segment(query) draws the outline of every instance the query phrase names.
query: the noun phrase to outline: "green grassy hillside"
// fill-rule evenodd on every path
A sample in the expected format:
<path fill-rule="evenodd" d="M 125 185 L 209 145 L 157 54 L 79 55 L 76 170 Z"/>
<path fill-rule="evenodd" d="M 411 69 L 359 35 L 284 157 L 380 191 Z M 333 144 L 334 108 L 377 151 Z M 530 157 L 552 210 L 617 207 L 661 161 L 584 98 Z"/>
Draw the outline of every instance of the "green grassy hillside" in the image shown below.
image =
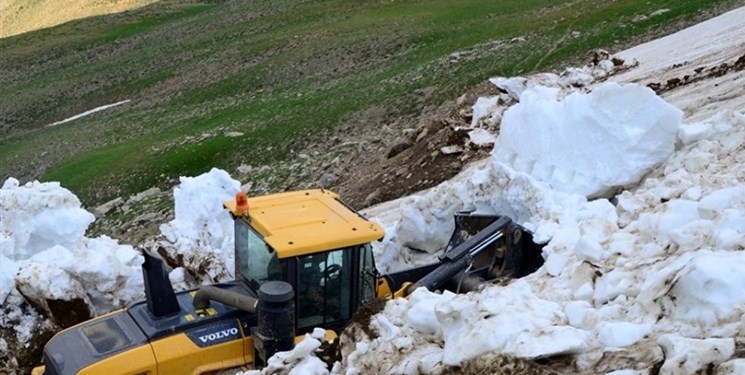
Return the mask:
<path fill-rule="evenodd" d="M 164 1 L 121 14 L 95 17 L 0 40 L 0 176 L 60 181 L 90 205 L 171 181 L 175 176 L 200 174 L 213 166 L 229 169 L 241 164 L 271 166 L 255 176 L 258 181 L 272 173 L 287 173 L 281 165 L 296 151 L 331 134 L 350 117 L 377 106 L 394 107 L 397 117 L 420 113 L 423 108 L 455 97 L 490 76 L 523 74 L 587 54 L 591 48 L 619 45 L 651 33 L 658 28 L 685 22 L 708 8 L 730 6 L 733 1 L 671 0 L 560 1 L 544 0 L 415 0 L 405 1 L 293 0 L 275 1 L 215 0 L 211 1 Z M 128 99 L 129 103 L 57 126 L 46 125 L 93 108 Z M 670 11 L 640 21 L 632 19 L 661 9 Z M 461 51 L 458 60 L 450 55 Z"/>

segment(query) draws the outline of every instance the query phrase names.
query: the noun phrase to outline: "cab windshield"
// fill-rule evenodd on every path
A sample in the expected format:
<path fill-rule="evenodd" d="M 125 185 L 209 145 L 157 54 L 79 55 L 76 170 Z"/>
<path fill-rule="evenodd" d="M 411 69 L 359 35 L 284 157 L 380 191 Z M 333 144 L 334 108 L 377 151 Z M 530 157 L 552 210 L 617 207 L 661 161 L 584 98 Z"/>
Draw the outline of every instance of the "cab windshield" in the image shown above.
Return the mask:
<path fill-rule="evenodd" d="M 236 276 L 243 280 L 249 286 L 256 290 L 264 283 L 268 281 L 282 280 L 283 272 L 275 251 L 243 220 L 235 220 L 235 260 Z"/>

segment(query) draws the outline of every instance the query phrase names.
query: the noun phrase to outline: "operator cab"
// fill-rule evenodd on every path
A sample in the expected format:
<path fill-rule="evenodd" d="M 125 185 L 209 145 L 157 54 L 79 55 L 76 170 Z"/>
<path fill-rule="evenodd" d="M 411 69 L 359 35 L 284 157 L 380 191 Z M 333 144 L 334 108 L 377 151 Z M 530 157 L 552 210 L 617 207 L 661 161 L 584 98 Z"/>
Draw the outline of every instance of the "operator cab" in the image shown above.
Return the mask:
<path fill-rule="evenodd" d="M 384 233 L 380 226 L 365 219 L 339 201 L 336 194 L 323 190 L 303 191 L 277 194 L 245 200 L 245 204 L 241 204 L 244 197 L 225 203 L 235 220 L 235 276 L 256 293 L 260 286 L 269 281 L 284 281 L 293 285 L 296 311 L 296 333 L 300 335 L 312 331 L 315 326 L 337 331 L 343 328 L 363 301 L 376 297 L 376 274 L 370 242 L 382 238 Z"/>

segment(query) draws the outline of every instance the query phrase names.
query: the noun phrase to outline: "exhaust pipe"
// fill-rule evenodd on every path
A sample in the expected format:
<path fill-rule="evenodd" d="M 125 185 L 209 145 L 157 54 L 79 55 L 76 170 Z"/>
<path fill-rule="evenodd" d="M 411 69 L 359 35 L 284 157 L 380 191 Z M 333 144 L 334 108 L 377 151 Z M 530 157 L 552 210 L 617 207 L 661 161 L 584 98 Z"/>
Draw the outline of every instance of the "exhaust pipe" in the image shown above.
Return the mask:
<path fill-rule="evenodd" d="M 193 305 L 196 310 L 204 309 L 210 306 L 210 301 L 216 301 L 229 306 L 234 307 L 243 311 L 251 313 L 256 312 L 256 307 L 258 303 L 258 300 L 249 296 L 233 291 L 212 286 L 202 286 L 193 297 Z"/>
<path fill-rule="evenodd" d="M 149 313 L 156 318 L 172 315 L 180 312 L 181 310 L 174 291 L 165 268 L 163 261 L 159 258 L 147 251 L 142 251 L 144 262 L 142 268 L 147 305 Z"/>

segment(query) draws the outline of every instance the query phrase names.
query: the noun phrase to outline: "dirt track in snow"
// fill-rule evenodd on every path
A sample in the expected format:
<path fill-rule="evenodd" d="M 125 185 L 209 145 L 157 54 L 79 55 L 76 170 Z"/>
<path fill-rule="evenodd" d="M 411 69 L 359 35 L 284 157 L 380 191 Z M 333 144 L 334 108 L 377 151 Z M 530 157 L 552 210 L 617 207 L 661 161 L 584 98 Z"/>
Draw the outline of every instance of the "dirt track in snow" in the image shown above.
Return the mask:
<path fill-rule="evenodd" d="M 660 94 L 665 99 L 685 112 L 685 123 L 704 120 L 721 110 L 745 110 L 745 50 L 745 6 L 680 31 L 676 33 L 620 52 L 615 55 L 628 60 L 636 59 L 640 65 L 611 79 L 620 82 L 632 82 L 645 85 L 657 83 L 665 85 L 669 82 L 679 82 L 677 86 Z M 723 64 L 732 67 L 724 69 Z M 686 83 L 686 75 L 691 83 Z"/>

